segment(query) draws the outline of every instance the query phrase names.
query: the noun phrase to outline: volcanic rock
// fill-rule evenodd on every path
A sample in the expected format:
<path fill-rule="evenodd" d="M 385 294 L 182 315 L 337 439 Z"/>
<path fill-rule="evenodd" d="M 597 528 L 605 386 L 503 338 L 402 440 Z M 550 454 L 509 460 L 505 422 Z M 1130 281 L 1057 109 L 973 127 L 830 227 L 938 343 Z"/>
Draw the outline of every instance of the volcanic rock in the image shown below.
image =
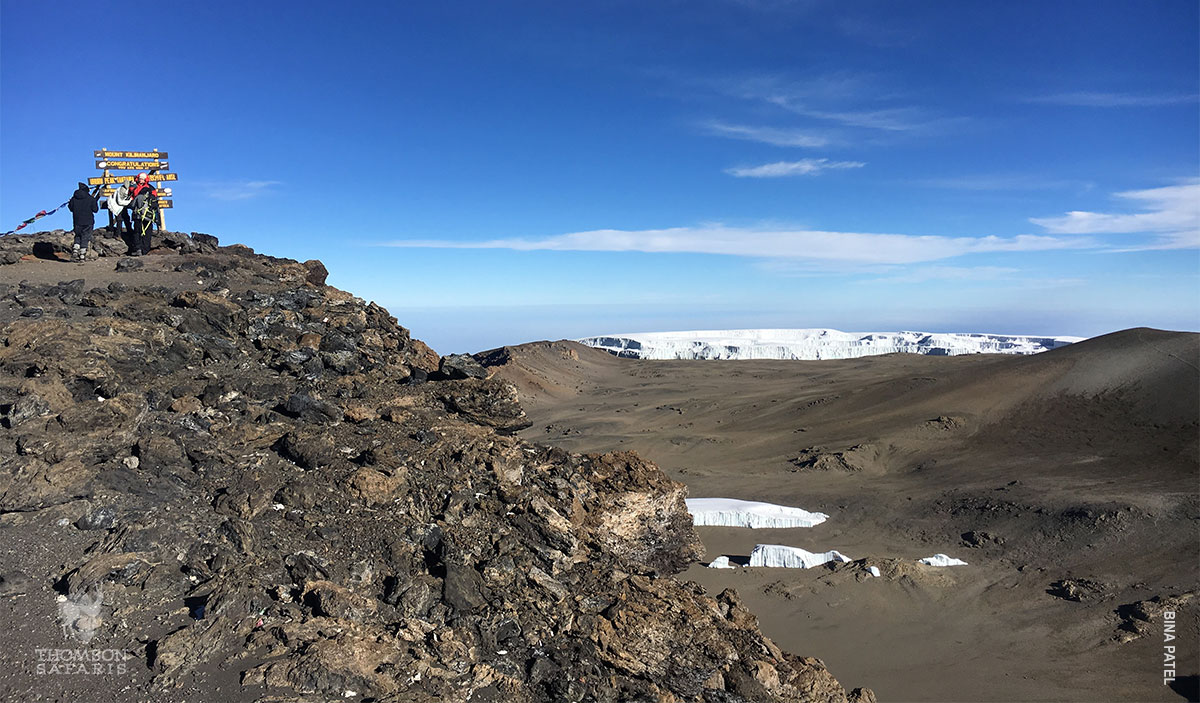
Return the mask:
<path fill-rule="evenodd" d="M 103 593 L 103 613 L 92 620 L 95 642 L 129 648 L 142 658 L 125 699 L 467 701 L 870 701 L 870 691 L 845 692 L 819 660 L 786 654 L 766 638 L 732 591 L 713 598 L 672 576 L 699 558 L 702 551 L 684 502 L 686 489 L 634 453 L 578 454 L 527 442 L 511 434 L 529 423 L 512 386 L 461 360 L 443 361 L 379 307 L 323 284 L 323 266 L 263 256 L 197 235 L 167 238 L 172 254 L 144 259 L 138 272 L 89 274 L 86 283 L 3 289 L 0 301 L 0 564 L 5 564 L 1 593 L 26 589 L 25 573 L 47 574 L 56 592 L 37 587 L 24 599 L 80 599 Z M 48 551 L 28 535 L 59 535 L 64 514 L 80 528 Z M 34 306 L 63 313 L 31 320 L 17 312 Z M 34 237 L 49 246 L 69 241 L 67 232 Z M 50 619 L 45 638 L 64 636 Z M 47 696 L 59 680 L 38 681 Z"/>
<path fill-rule="evenodd" d="M 438 370 L 445 377 L 451 379 L 458 379 L 475 378 L 482 379 L 488 376 L 487 370 L 471 356 L 466 354 L 452 354 L 442 358 Z"/>

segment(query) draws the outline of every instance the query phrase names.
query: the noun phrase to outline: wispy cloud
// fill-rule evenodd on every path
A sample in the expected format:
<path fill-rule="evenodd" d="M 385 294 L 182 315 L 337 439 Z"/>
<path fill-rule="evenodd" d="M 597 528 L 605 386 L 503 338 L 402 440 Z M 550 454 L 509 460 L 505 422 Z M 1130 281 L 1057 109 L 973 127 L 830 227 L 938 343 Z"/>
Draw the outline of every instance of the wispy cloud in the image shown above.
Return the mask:
<path fill-rule="evenodd" d="M 793 100 L 824 104 L 887 100 L 903 97 L 893 87 L 887 86 L 881 78 L 869 73 L 845 71 L 831 71 L 821 74 L 808 75 L 801 79 L 790 78 L 779 74 L 765 73 L 733 75 L 705 79 L 707 84 L 723 94 L 745 100 L 762 101 L 777 104 L 781 101 Z"/>
<path fill-rule="evenodd" d="M 860 17 L 847 16 L 836 21 L 835 26 L 843 35 L 870 45 L 885 48 L 893 48 L 911 45 L 917 40 L 920 33 L 916 24 L 910 26 L 905 23 L 897 23 L 902 17 L 891 17 L 888 22 Z"/>
<path fill-rule="evenodd" d="M 1200 95 L 1193 93 L 1175 93 L 1141 94 L 1086 91 L 1077 91 L 1032 97 L 1025 100 L 1027 102 L 1067 106 L 1090 107 L 1148 107 L 1184 104 L 1194 104 L 1200 101 Z"/>
<path fill-rule="evenodd" d="M 957 266 L 933 265 L 935 266 L 917 266 L 897 275 L 874 278 L 869 282 L 884 283 L 920 283 L 932 281 L 955 281 L 974 282 L 993 281 L 1013 278 L 1020 270 L 1015 268 L 990 266 L 965 267 Z"/>
<path fill-rule="evenodd" d="M 763 75 L 718 79 L 715 83 L 718 90 L 730 96 L 745 100 L 770 104 L 796 115 L 841 126 L 891 132 L 914 132 L 947 127 L 966 120 L 935 115 L 917 106 L 893 104 L 905 97 L 885 81 L 872 75 L 843 72 L 834 72 L 799 80 Z"/>
<path fill-rule="evenodd" d="M 786 12 L 791 13 L 806 12 L 818 4 L 815 0 L 733 0 L 734 4 L 751 10 L 765 12 Z"/>
<path fill-rule="evenodd" d="M 1112 253 L 1121 253 L 1145 251 L 1154 251 L 1188 249 L 1200 249 L 1200 229 L 1160 235 L 1153 240 L 1142 244 L 1107 250 Z"/>
<path fill-rule="evenodd" d="M 733 124 L 717 121 L 710 121 L 699 124 L 701 129 L 712 135 L 758 142 L 776 146 L 818 148 L 828 145 L 830 141 L 828 137 L 810 130 Z"/>
<path fill-rule="evenodd" d="M 1002 252 L 1021 252 L 1093 247 L 1093 243 L 1085 239 L 1029 235 L 1010 237 L 956 237 L 871 233 L 743 228 L 709 225 L 705 226 L 635 231 L 606 229 L 572 233 L 537 239 L 502 239 L 485 241 L 403 240 L 384 243 L 379 246 L 432 248 L 537 250 L 712 254 L 756 258 L 775 258 L 862 264 L 905 264 L 934 261 L 970 254 Z"/>
<path fill-rule="evenodd" d="M 230 201 L 248 200 L 269 194 L 275 186 L 281 185 L 282 181 L 270 180 L 228 180 L 226 181 L 202 181 L 196 182 L 196 186 L 204 196 L 217 200 Z"/>
<path fill-rule="evenodd" d="M 1153 249 L 1179 249 L 1200 247 L 1200 179 L 1193 179 L 1178 185 L 1116 193 L 1116 197 L 1140 204 L 1146 211 L 1134 213 L 1102 213 L 1086 211 L 1071 211 L 1060 217 L 1030 218 L 1032 222 L 1053 234 L 1158 234 L 1158 238 L 1152 241 L 1122 248 L 1116 251 L 1127 251 Z"/>
<path fill-rule="evenodd" d="M 990 266 L 963 267 L 940 265 L 913 266 L 896 274 L 860 279 L 859 283 L 866 285 L 875 284 L 895 285 L 900 284 L 925 284 L 937 282 L 953 282 L 960 285 L 1001 286 L 1008 290 L 1017 287 L 1024 290 L 1037 289 L 1054 289 L 1076 287 L 1087 284 L 1087 280 L 1079 277 L 1059 277 L 1033 276 L 1017 268 Z"/>
<path fill-rule="evenodd" d="M 898 107 L 868 110 L 828 110 L 816 109 L 807 103 L 784 97 L 771 100 L 777 105 L 798 115 L 836 123 L 846 126 L 886 131 L 901 132 L 921 130 L 942 122 L 936 119 L 925 116 L 922 111 L 914 107 Z"/>
<path fill-rule="evenodd" d="M 1035 191 L 1067 189 L 1086 191 L 1094 188 L 1095 184 L 1088 181 L 1065 179 L 1048 179 L 1035 176 L 1012 174 L 1005 175 L 975 175 L 915 180 L 909 183 L 925 187 L 984 192 L 995 191 Z"/>
<path fill-rule="evenodd" d="M 796 161 L 783 161 L 750 167 L 736 167 L 725 170 L 727 173 L 736 177 L 766 178 L 802 175 L 814 175 L 829 169 L 845 169 L 860 168 L 865 166 L 865 162 L 847 161 L 831 161 L 826 158 L 808 159 Z"/>

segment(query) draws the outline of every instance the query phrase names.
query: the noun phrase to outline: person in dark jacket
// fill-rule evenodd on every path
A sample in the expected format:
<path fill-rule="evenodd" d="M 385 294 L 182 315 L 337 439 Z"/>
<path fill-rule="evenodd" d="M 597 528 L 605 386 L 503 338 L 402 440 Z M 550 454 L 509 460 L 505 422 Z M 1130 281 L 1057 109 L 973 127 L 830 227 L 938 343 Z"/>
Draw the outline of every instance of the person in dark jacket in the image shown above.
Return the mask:
<path fill-rule="evenodd" d="M 94 193 L 90 192 L 87 185 L 79 181 L 77 189 L 68 203 L 68 207 L 73 215 L 74 239 L 72 255 L 72 260 L 82 264 L 85 260 L 92 236 L 95 219 L 95 214 L 98 210 L 97 196 L 99 189 Z"/>
<path fill-rule="evenodd" d="M 132 202 L 131 206 L 134 228 L 133 240 L 139 253 L 143 255 L 148 254 L 151 248 L 151 233 L 158 214 L 158 203 L 157 190 L 149 180 L 146 173 L 140 173 L 136 178 L 135 184 L 130 191 Z"/>

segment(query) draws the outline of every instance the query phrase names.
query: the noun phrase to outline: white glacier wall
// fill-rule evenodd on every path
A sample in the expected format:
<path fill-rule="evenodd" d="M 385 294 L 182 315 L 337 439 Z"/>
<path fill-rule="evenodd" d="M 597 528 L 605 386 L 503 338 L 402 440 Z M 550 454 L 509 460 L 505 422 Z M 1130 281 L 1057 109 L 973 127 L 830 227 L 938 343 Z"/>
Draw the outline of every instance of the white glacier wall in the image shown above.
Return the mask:
<path fill-rule="evenodd" d="M 944 356 L 985 353 L 1026 355 L 1045 351 L 1080 341 L 1085 338 L 1065 336 L 1036 336 L 969 333 L 882 332 L 878 333 L 846 332 L 830 329 L 749 329 L 745 330 L 711 330 L 619 334 L 583 338 L 576 341 L 585 345 L 606 350 L 618 356 L 645 359 L 755 359 L 808 360 L 841 359 L 895 353 L 909 353 Z"/>
<path fill-rule="evenodd" d="M 943 567 L 947 566 L 968 565 L 965 561 L 939 553 L 931 557 L 919 559 L 919 563 L 927 565 Z"/>
<path fill-rule="evenodd" d="M 812 527 L 825 521 L 829 516 L 822 513 L 767 503 L 723 498 L 697 498 L 685 500 L 687 508 L 693 517 L 694 525 L 701 526 L 718 526 L 764 528 Z"/>
<path fill-rule="evenodd" d="M 774 545 L 758 544 L 751 553 L 749 567 L 811 568 L 831 561 L 842 562 L 848 562 L 853 560 L 835 550 L 823 553 L 812 553 L 800 548 L 781 545 Z"/>

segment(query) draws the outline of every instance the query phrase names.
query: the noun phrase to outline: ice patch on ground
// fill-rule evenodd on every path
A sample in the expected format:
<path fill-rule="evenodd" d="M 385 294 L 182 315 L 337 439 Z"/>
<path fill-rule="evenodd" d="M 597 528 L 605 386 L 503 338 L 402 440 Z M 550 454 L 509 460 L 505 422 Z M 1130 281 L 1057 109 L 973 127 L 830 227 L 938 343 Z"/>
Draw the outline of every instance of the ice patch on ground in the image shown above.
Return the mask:
<path fill-rule="evenodd" d="M 694 524 L 698 526 L 718 526 L 764 528 L 811 527 L 826 521 L 827 514 L 767 503 L 723 498 L 698 498 L 686 500 L 687 507 L 693 518 Z"/>
<path fill-rule="evenodd" d="M 728 556 L 720 556 L 707 565 L 708 568 L 727 569 L 735 568 L 730 562 Z"/>
<path fill-rule="evenodd" d="M 874 566 L 868 567 L 868 572 L 874 577 L 880 577 L 881 573 L 878 567 Z"/>
<path fill-rule="evenodd" d="M 848 562 L 853 560 L 835 550 L 823 553 L 812 553 L 800 548 L 780 545 L 768 545 L 760 544 L 755 547 L 750 556 L 749 567 L 810 568 L 832 561 L 841 562 Z"/>
<path fill-rule="evenodd" d="M 969 565 L 965 561 L 939 553 L 929 557 L 920 559 L 919 563 L 927 565 L 941 567 L 946 566 Z"/>

